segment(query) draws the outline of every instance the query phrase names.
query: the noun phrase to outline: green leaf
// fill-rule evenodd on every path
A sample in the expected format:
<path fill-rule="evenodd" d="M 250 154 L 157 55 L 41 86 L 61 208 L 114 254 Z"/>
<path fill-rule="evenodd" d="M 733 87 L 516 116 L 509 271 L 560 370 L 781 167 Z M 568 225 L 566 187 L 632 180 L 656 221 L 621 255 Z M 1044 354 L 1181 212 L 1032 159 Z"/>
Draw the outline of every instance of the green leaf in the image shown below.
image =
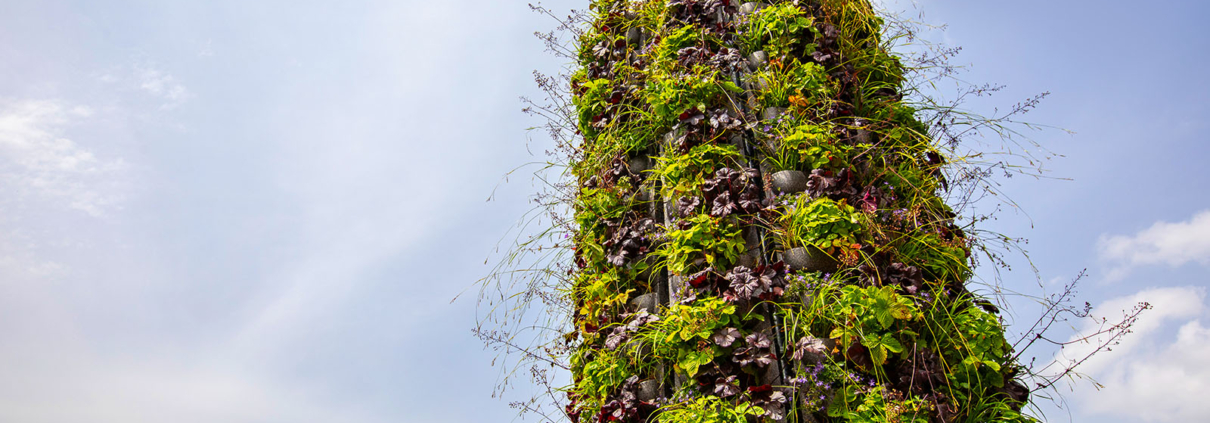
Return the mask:
<path fill-rule="evenodd" d="M 887 350 L 880 345 L 877 347 L 871 347 L 870 349 L 871 357 L 876 365 L 881 365 L 886 363 L 887 359 Z"/>
<path fill-rule="evenodd" d="M 905 349 L 901 343 L 890 334 L 884 334 L 881 340 L 881 344 L 888 350 L 895 353 L 902 353 Z"/>
<path fill-rule="evenodd" d="M 1001 365 L 998 363 L 992 360 L 985 360 L 982 362 L 994 371 L 998 373 L 1001 369 Z"/>
<path fill-rule="evenodd" d="M 684 327 L 680 332 L 680 337 L 682 341 L 688 341 L 696 335 L 692 331 L 690 327 Z"/>
<path fill-rule="evenodd" d="M 895 318 L 890 309 L 886 308 L 875 308 L 874 311 L 875 316 L 879 323 L 882 328 L 885 329 L 889 328 L 894 322 Z"/>
<path fill-rule="evenodd" d="M 713 359 L 713 352 L 709 350 L 705 351 L 688 351 L 676 365 L 684 370 L 689 377 L 695 376 L 701 366 L 710 363 Z"/>
<path fill-rule="evenodd" d="M 835 327 L 829 335 L 830 338 L 837 339 L 842 338 L 845 334 L 846 332 L 844 327 Z"/>

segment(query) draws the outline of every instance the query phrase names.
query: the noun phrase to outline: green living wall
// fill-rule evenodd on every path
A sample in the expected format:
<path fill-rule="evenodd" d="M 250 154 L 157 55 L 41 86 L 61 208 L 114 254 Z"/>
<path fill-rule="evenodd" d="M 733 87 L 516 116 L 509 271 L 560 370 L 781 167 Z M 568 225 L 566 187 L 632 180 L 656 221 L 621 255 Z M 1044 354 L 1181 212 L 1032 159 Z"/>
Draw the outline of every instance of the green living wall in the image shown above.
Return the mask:
<path fill-rule="evenodd" d="M 943 199 L 945 158 L 912 107 L 903 102 L 904 68 L 880 39 L 882 22 L 866 0 L 821 0 L 739 4 L 724 0 L 593 0 L 591 28 L 577 41 L 578 66 L 570 81 L 581 143 L 571 170 L 577 182 L 574 286 L 567 292 L 574 305 L 574 331 L 564 338 L 572 346 L 568 414 L 576 422 L 969 422 L 1036 421 L 1020 413 L 1030 393 L 1015 377 L 1019 371 L 995 308 L 969 291 L 971 243 Z"/>

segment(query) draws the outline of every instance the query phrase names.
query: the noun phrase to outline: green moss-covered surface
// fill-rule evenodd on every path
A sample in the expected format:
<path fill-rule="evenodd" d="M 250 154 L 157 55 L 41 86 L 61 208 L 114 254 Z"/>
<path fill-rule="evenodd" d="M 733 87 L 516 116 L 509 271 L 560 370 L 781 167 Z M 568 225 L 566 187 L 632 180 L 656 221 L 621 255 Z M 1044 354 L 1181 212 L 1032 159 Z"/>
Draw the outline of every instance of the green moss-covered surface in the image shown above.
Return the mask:
<path fill-rule="evenodd" d="M 722 0 L 593 1 L 593 23 L 578 44 L 578 68 L 571 81 L 582 144 L 572 170 L 579 188 L 575 208 L 574 332 L 565 336 L 573 345 L 569 414 L 577 422 L 747 422 L 751 421 L 958 422 L 1035 421 L 1020 413 L 1029 391 L 1013 377 L 1019 372 L 996 311 L 965 288 L 971 276 L 970 243 L 942 198 L 944 158 L 902 97 L 903 67 L 880 40 L 881 22 L 866 0 L 787 1 L 749 7 Z M 773 188 L 774 173 L 802 171 L 805 190 Z"/>

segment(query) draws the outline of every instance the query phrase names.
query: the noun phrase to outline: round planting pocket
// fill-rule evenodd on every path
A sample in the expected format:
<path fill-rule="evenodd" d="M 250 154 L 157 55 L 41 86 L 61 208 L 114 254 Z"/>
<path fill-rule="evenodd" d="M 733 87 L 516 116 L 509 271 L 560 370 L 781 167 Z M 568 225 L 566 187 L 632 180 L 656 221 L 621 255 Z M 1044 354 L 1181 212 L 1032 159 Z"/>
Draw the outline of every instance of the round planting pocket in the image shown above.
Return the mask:
<path fill-rule="evenodd" d="M 772 183 L 775 193 L 783 194 L 798 193 L 806 190 L 807 186 L 807 178 L 803 171 L 792 170 L 784 170 L 772 174 Z"/>
<path fill-rule="evenodd" d="M 776 120 L 788 110 L 784 107 L 770 107 L 763 110 L 762 117 L 763 120 L 771 121 Z"/>
<path fill-rule="evenodd" d="M 759 50 L 752 53 L 749 57 L 749 62 L 751 69 L 755 70 L 765 65 L 768 61 L 768 55 L 764 50 Z"/>
<path fill-rule="evenodd" d="M 816 247 L 812 246 L 807 248 L 801 247 L 796 247 L 782 253 L 783 260 L 793 271 L 802 270 L 813 272 L 823 272 L 828 273 L 835 272 L 838 267 L 838 263 L 832 258 Z"/>
<path fill-rule="evenodd" d="M 637 397 L 640 401 L 651 401 L 657 399 L 659 396 L 659 382 L 655 380 L 647 380 L 639 383 L 639 387 Z"/>
<path fill-rule="evenodd" d="M 634 298 L 629 301 L 629 305 L 633 307 L 638 311 L 646 311 L 650 314 L 656 314 L 659 303 L 659 299 L 656 293 L 647 293 Z"/>
<path fill-rule="evenodd" d="M 650 163 L 650 159 L 646 156 L 637 156 L 629 159 L 628 162 L 629 171 L 635 174 L 639 174 L 651 168 Z"/>
<path fill-rule="evenodd" d="M 644 32 L 642 28 L 634 27 L 629 29 L 626 33 L 626 42 L 630 45 L 637 45 L 641 43 L 644 37 Z"/>
<path fill-rule="evenodd" d="M 749 2 L 741 5 L 738 12 L 742 15 L 748 15 L 752 14 L 766 6 L 763 2 Z"/>

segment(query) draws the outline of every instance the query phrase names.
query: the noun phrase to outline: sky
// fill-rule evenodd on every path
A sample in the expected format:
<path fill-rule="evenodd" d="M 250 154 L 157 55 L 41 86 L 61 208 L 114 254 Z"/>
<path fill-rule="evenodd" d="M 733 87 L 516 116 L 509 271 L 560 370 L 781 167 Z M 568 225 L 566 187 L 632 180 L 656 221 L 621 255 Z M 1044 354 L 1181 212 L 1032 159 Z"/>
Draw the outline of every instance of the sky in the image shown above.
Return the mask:
<path fill-rule="evenodd" d="M 528 140 L 525 128 L 540 124 L 520 112 L 519 95 L 536 95 L 531 71 L 556 72 L 560 66 L 531 34 L 553 26 L 518 1 L 130 1 L 0 0 L 0 364 L 0 421 L 26 423 L 109 422 L 476 422 L 512 420 L 506 401 L 491 396 L 500 369 L 470 332 L 476 317 L 474 300 L 450 301 L 486 273 L 497 242 L 524 212 L 535 185 L 522 176 L 501 180 L 509 170 L 540 157 L 543 139 Z M 1049 421 L 1176 422 L 1210 420 L 1210 326 L 1210 199 L 1205 188 L 1210 82 L 1199 71 L 1210 64 L 1210 34 L 1199 19 L 1210 11 L 1204 2 L 917 0 L 927 22 L 949 26 L 929 37 L 965 48 L 957 62 L 971 64 L 964 80 L 1007 84 L 1007 90 L 977 107 L 1005 106 L 1042 91 L 1052 94 L 1028 120 L 1065 129 L 1032 132 L 1033 139 L 1062 156 L 1047 164 L 1054 179 L 1013 178 L 1003 187 L 1022 210 L 1008 210 L 986 228 L 1025 238 L 1041 281 L 1022 264 L 1004 277 L 1006 286 L 1030 292 L 1052 291 L 1087 267 L 1079 298 L 1110 319 L 1142 300 L 1153 304 L 1126 341 L 1083 368 L 1103 389 L 1085 380 L 1065 387 L 1065 407 L 1044 406 Z M 555 10 L 584 6 L 582 1 L 544 1 Z M 891 10 L 907 10 L 911 3 L 887 1 Z"/>

